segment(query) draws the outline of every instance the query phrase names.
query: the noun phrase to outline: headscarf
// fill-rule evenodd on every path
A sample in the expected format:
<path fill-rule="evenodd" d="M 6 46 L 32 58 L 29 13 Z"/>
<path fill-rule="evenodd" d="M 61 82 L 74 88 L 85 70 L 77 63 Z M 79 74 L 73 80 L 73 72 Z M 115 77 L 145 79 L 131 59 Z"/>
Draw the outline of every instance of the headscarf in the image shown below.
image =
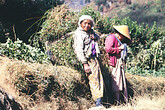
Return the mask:
<path fill-rule="evenodd" d="M 87 19 L 91 21 L 92 21 L 92 28 L 94 26 L 94 22 L 91 16 L 87 15 L 82 15 L 79 19 L 78 25 L 80 26 L 80 25 L 82 21 Z"/>

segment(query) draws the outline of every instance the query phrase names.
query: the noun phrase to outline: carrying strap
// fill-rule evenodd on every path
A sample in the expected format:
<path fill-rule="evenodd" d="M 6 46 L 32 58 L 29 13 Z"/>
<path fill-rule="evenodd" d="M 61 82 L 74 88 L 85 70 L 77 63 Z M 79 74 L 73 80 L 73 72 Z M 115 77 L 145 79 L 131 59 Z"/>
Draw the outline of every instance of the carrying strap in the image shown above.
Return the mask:
<path fill-rule="evenodd" d="M 124 48 L 121 52 L 121 59 L 124 63 L 124 67 L 126 68 L 127 54 L 127 44 L 126 43 L 122 43 L 115 35 L 109 34 L 103 37 L 107 37 L 111 35 L 114 36 L 121 45 L 124 45 Z"/>
<path fill-rule="evenodd" d="M 122 42 L 114 35 L 113 35 L 118 41 L 122 46 Z"/>
<path fill-rule="evenodd" d="M 110 34 L 107 35 L 103 37 L 106 37 L 111 35 L 115 37 L 122 46 L 122 42 L 114 35 Z"/>
<path fill-rule="evenodd" d="M 127 55 L 127 44 L 126 43 L 122 44 L 120 40 L 114 35 L 113 35 L 118 41 L 121 45 L 124 45 L 124 48 L 121 52 L 121 56 L 122 62 L 123 60 L 126 65 Z"/>

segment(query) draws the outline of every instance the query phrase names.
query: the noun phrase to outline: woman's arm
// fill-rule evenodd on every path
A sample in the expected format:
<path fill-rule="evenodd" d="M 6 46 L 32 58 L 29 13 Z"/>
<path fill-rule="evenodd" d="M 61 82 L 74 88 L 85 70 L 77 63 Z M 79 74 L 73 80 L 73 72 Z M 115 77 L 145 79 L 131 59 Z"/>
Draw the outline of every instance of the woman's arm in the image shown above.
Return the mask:
<path fill-rule="evenodd" d="M 75 46 L 75 51 L 78 59 L 83 65 L 84 70 L 86 73 L 90 73 L 91 71 L 90 67 L 89 66 L 86 58 L 83 51 L 84 43 L 83 37 L 81 35 L 77 34 L 76 36 L 75 34 L 75 40 L 74 38 Z"/>
<path fill-rule="evenodd" d="M 84 46 L 84 42 L 83 38 L 81 34 L 77 34 L 76 36 L 75 34 L 75 40 L 74 38 L 75 46 L 75 52 L 79 61 L 83 64 L 86 64 L 87 62 L 87 60 L 84 54 L 83 48 Z"/>
<path fill-rule="evenodd" d="M 110 35 L 110 36 L 107 37 L 105 41 L 105 49 L 107 53 L 114 55 L 119 55 L 120 54 L 120 50 L 119 47 L 115 47 L 115 43 L 117 43 L 117 41 L 115 37 Z"/>

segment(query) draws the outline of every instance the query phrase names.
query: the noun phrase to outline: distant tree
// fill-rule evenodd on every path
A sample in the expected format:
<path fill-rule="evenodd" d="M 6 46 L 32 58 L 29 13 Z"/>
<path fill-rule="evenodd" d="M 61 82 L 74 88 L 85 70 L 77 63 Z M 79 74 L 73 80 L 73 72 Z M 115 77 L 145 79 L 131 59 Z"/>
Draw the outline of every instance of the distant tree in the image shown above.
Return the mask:
<path fill-rule="evenodd" d="M 107 8 L 107 0 L 95 0 L 95 4 L 98 6 L 98 10 L 102 12 L 103 12 L 103 9 L 105 5 Z"/>
<path fill-rule="evenodd" d="M 103 6 L 102 4 L 99 8 L 99 11 L 102 12 L 103 12 Z"/>
<path fill-rule="evenodd" d="M 92 1 L 89 0 L 85 0 L 85 3 L 90 3 Z"/>
<path fill-rule="evenodd" d="M 26 41 L 26 42 L 28 41 L 28 37 L 37 29 L 33 28 L 32 28 L 28 31 L 29 33 L 24 34 L 25 31 L 34 23 L 39 19 L 41 19 L 38 17 L 42 17 L 45 12 L 46 11 L 51 8 L 64 3 L 64 0 L 0 0 L 0 42 L 4 41 L 5 32 L 10 34 L 8 35 L 12 37 L 10 38 L 15 38 L 11 36 L 14 36 L 13 35 L 13 29 L 17 29 L 16 30 L 17 36 L 18 37 L 22 40 Z M 15 25 L 15 28 L 14 27 Z M 3 31 L 4 30 L 6 31 Z"/>
<path fill-rule="evenodd" d="M 125 0 L 123 1 L 127 4 L 131 4 L 131 0 Z"/>
<path fill-rule="evenodd" d="M 161 0 L 161 10 L 163 11 L 165 3 L 165 1 L 163 0 Z"/>
<path fill-rule="evenodd" d="M 95 4 L 99 6 L 102 5 L 100 4 L 106 5 L 107 0 L 95 0 Z"/>

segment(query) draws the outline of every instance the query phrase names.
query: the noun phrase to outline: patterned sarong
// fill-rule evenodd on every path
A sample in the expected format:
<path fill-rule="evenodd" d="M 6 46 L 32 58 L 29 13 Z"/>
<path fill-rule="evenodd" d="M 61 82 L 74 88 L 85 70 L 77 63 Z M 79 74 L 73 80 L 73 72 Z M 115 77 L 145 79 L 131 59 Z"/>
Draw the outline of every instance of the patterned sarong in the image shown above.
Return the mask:
<path fill-rule="evenodd" d="M 88 63 L 92 72 L 90 72 L 92 73 L 88 75 L 89 82 L 90 88 L 92 95 L 93 100 L 96 101 L 97 98 L 99 98 L 103 97 L 103 79 L 99 64 L 99 63 L 96 57 L 93 57 L 89 59 Z"/>

